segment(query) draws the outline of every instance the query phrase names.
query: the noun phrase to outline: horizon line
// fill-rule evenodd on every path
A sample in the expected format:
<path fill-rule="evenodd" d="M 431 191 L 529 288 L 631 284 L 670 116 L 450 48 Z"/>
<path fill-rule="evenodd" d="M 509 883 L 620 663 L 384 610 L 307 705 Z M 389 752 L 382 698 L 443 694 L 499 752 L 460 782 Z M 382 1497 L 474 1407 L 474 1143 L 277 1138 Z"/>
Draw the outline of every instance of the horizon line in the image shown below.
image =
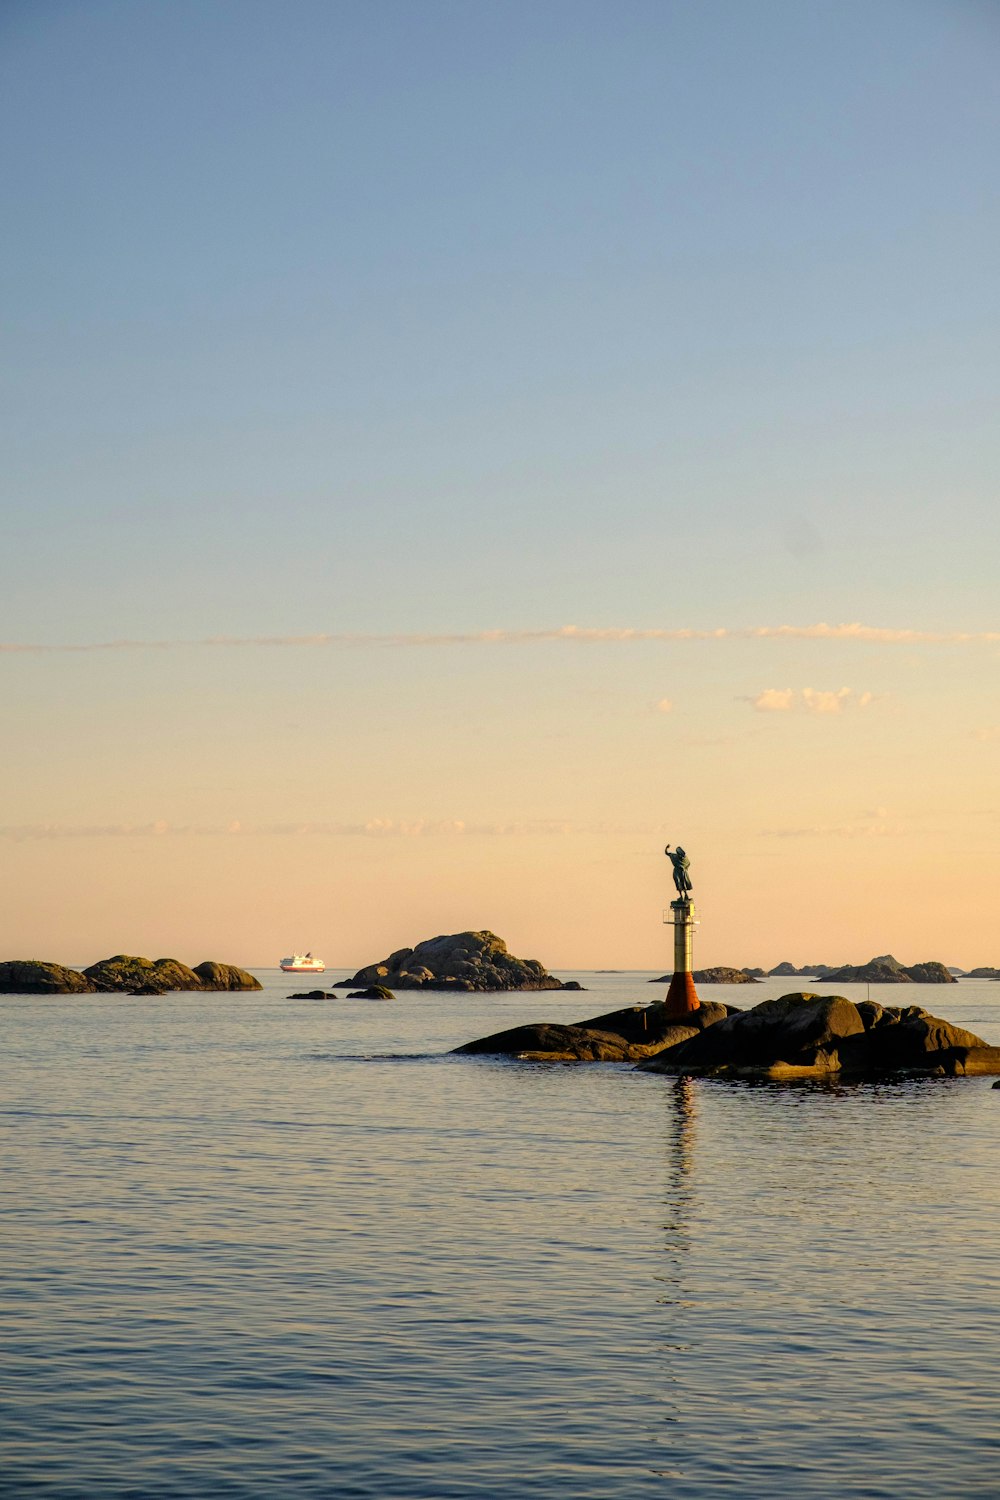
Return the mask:
<path fill-rule="evenodd" d="M 627 644 L 647 642 L 698 642 L 790 639 L 840 641 L 896 645 L 1000 645 L 1000 631 L 933 631 L 902 627 L 881 627 L 851 621 L 834 625 L 819 622 L 809 625 L 770 625 L 700 629 L 684 627 L 581 627 L 573 625 L 531 630 L 494 629 L 476 632 L 432 633 L 320 633 L 303 635 L 221 636 L 151 640 L 128 638 L 80 643 L 0 642 L 0 653 L 11 655 L 90 652 L 264 647 L 291 648 L 327 647 L 424 648 L 473 645 L 588 644 Z"/>

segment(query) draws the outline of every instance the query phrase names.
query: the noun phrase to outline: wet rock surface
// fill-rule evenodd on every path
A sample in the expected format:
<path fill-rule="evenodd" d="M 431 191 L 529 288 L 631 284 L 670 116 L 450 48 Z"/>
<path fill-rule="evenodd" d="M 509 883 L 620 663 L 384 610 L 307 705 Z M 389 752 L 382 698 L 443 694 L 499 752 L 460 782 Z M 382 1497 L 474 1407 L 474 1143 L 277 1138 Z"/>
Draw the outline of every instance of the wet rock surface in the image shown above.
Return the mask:
<path fill-rule="evenodd" d="M 485 930 L 438 936 L 419 943 L 416 947 L 397 950 L 380 963 L 361 968 L 351 979 L 336 982 L 340 987 L 365 986 L 381 984 L 393 989 L 448 989 L 465 991 L 556 990 L 564 987 L 561 981 L 553 976 L 536 960 L 520 959 L 509 953 L 505 942 L 494 933 Z"/>

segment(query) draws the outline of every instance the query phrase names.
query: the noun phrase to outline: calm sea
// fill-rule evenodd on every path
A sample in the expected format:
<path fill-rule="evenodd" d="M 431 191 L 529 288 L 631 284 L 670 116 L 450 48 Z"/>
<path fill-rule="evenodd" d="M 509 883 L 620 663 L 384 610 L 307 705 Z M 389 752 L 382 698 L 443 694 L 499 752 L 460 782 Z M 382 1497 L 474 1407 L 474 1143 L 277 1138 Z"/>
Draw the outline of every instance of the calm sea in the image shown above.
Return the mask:
<path fill-rule="evenodd" d="M 163 998 L 2 999 L 1 1493 L 18 1497 L 325 1497 L 394 1500 L 809 1496 L 932 1497 L 1000 1494 L 1000 1092 L 986 1079 L 836 1087 L 679 1082 L 614 1066 L 566 1067 L 445 1056 L 455 1044 L 522 1019 L 577 1019 L 659 993 L 640 975 L 579 975 L 588 995 L 402 996 L 393 1002 L 288 1001 L 288 978 L 262 971 L 262 995 Z M 1000 1044 L 1000 984 L 965 982 L 953 987 L 872 988 L 873 999 L 925 1005 Z M 773 980 L 752 990 L 716 989 L 715 996 L 750 1004 L 792 987 Z"/>

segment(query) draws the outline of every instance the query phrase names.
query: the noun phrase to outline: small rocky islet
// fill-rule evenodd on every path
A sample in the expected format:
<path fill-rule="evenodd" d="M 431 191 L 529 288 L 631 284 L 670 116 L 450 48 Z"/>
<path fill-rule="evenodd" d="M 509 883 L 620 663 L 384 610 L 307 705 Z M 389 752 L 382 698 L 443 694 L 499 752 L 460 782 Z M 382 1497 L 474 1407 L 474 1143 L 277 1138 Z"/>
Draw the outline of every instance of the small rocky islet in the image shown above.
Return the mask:
<path fill-rule="evenodd" d="M 0 960 L 0 994 L 45 995 L 96 993 L 125 993 L 131 995 L 161 995 L 171 992 L 257 991 L 263 988 L 254 976 L 238 966 L 207 960 L 191 968 L 174 958 L 151 959 L 135 955 L 117 954 L 79 971 L 41 960 Z"/>
<path fill-rule="evenodd" d="M 955 971 L 937 961 L 928 961 L 909 966 L 903 965 L 890 954 L 874 957 L 865 964 L 853 966 L 816 964 L 797 968 L 787 960 L 766 971 L 760 968 L 719 966 L 696 971 L 691 975 L 696 983 L 753 983 L 765 978 L 806 977 L 826 983 L 952 983 L 957 982 Z M 967 977 L 1000 978 L 1000 971 L 988 969 L 972 970 Z M 671 976 L 666 974 L 648 982 L 667 983 Z"/>
<path fill-rule="evenodd" d="M 439 936 L 422 941 L 414 948 L 400 948 L 380 962 L 362 967 L 352 978 L 334 982 L 339 987 L 385 986 L 392 990 L 448 990 L 470 992 L 557 990 L 578 990 L 582 988 L 577 981 L 563 982 L 548 972 L 538 960 L 518 958 L 510 953 L 504 940 L 488 929 Z"/>
<path fill-rule="evenodd" d="M 768 1000 L 747 1011 L 717 1002 L 702 1002 L 698 1009 L 680 1016 L 667 1010 L 666 1003 L 630 1007 L 569 1025 L 542 1022 L 510 1028 L 455 1048 L 457 1054 L 504 1056 L 537 1062 L 633 1062 L 641 1070 L 676 1075 L 770 1080 L 875 1078 L 896 1075 L 962 1076 L 1000 1074 L 1000 1047 L 992 1047 L 977 1035 L 934 1016 L 919 1006 L 889 1007 L 870 1001 L 853 1002 L 844 997 L 799 992 Z"/>

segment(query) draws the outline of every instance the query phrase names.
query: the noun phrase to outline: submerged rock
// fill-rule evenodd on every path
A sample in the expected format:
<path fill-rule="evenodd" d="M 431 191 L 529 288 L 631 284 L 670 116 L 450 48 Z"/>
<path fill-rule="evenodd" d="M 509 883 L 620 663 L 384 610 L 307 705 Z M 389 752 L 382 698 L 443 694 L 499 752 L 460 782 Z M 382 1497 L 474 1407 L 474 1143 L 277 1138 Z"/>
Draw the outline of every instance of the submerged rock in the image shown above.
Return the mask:
<path fill-rule="evenodd" d="M 383 985 L 372 985 L 363 990 L 349 993 L 347 999 L 383 1000 L 391 1000 L 395 998 L 392 990 Z"/>
<path fill-rule="evenodd" d="M 700 1008 L 678 1020 L 667 1015 L 666 1006 L 661 1002 L 645 1007 L 637 1005 L 571 1024 L 540 1022 L 513 1027 L 467 1043 L 453 1050 L 456 1054 L 513 1056 L 528 1060 L 551 1061 L 626 1061 L 649 1057 L 689 1038 L 734 1012 L 735 1008 L 720 1003 L 702 1002 Z"/>
<path fill-rule="evenodd" d="M 36 960 L 11 960 L 0 962 L 0 993 L 11 994 L 63 994 L 92 992 L 94 987 L 82 973 L 54 963 Z"/>
<path fill-rule="evenodd" d="M 383 984 L 394 989 L 450 989 L 466 991 L 554 990 L 565 987 L 536 960 L 519 959 L 510 954 L 504 941 L 487 929 L 440 936 L 423 941 L 414 948 L 403 948 L 389 955 L 384 961 L 361 968 L 351 979 L 335 982 L 340 986 Z"/>

